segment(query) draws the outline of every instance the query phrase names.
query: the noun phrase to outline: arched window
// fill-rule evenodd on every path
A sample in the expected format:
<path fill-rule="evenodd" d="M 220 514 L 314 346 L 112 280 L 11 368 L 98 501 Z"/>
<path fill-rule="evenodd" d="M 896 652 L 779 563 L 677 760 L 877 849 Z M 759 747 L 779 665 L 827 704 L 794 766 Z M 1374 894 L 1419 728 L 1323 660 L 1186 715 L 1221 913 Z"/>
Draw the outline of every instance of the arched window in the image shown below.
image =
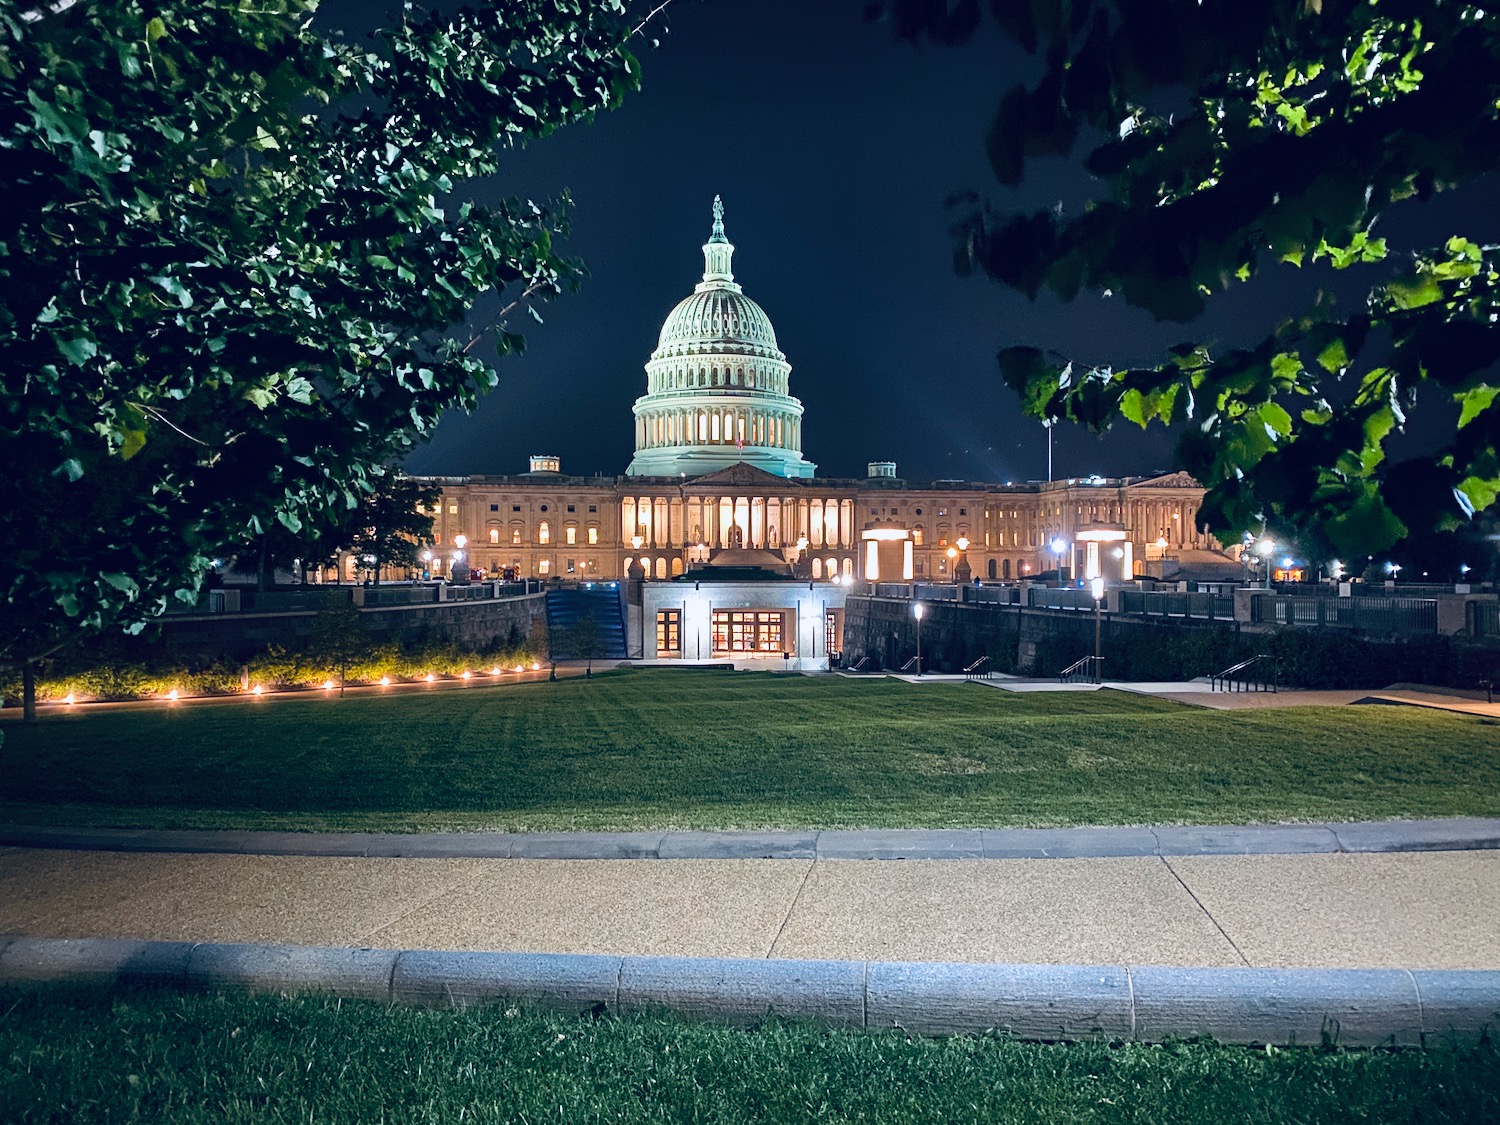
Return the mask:
<path fill-rule="evenodd" d="M 924 530 L 921 525 L 917 525 L 912 529 L 913 542 L 914 546 L 922 547 L 924 540 Z"/>
<path fill-rule="evenodd" d="M 997 575 L 997 567 L 996 560 L 992 558 L 987 561 L 987 575 L 990 580 L 996 579 Z"/>
<path fill-rule="evenodd" d="M 812 577 L 816 580 L 822 578 L 822 560 L 815 557 L 812 561 Z"/>
<path fill-rule="evenodd" d="M 716 411 L 712 417 L 712 441 L 717 443 L 720 439 L 720 417 Z"/>
<path fill-rule="evenodd" d="M 1012 575 L 1011 560 L 1007 559 L 1003 563 L 1003 578 L 1009 580 Z"/>
<path fill-rule="evenodd" d="M 597 545 L 599 541 L 599 530 L 597 526 L 590 526 L 587 530 L 587 540 L 589 545 Z"/>
<path fill-rule="evenodd" d="M 667 576 L 667 560 L 663 557 L 657 557 L 655 564 L 655 578 L 664 580 Z"/>
<path fill-rule="evenodd" d="M 565 541 L 567 545 L 575 545 L 577 542 L 577 526 L 569 525 L 565 529 Z"/>
<path fill-rule="evenodd" d="M 538 543 L 545 545 L 550 543 L 550 526 L 547 520 L 543 520 L 538 525 Z"/>
<path fill-rule="evenodd" d="M 512 525 L 511 534 L 511 544 L 517 545 L 521 544 L 523 539 L 523 528 L 519 525 Z"/>
<path fill-rule="evenodd" d="M 488 539 L 490 544 L 498 544 L 500 540 L 500 529 L 496 527 L 488 528 Z"/>
<path fill-rule="evenodd" d="M 540 575 L 545 576 L 550 573 L 550 560 L 545 558 L 539 561 L 538 570 Z"/>
<path fill-rule="evenodd" d="M 844 577 L 848 578 L 852 578 L 854 574 L 852 558 L 844 558 L 842 566 L 842 572 Z"/>
<path fill-rule="evenodd" d="M 683 561 L 680 557 L 675 557 L 671 563 L 671 573 L 674 577 L 682 575 L 684 570 Z"/>

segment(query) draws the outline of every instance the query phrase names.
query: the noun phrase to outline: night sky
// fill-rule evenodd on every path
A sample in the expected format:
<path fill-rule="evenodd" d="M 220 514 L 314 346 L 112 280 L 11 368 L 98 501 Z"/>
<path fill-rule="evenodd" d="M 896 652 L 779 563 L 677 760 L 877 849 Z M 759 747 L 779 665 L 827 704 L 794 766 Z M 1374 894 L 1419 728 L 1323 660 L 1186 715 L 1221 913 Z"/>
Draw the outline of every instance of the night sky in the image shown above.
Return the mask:
<path fill-rule="evenodd" d="M 1200 336 L 1235 345 L 1258 339 L 1284 314 L 1308 307 L 1319 281 L 1311 271 L 1280 270 L 1273 283 L 1242 287 L 1215 299 L 1207 316 L 1190 326 L 1160 324 L 1121 301 L 1085 293 L 1066 306 L 1046 295 L 1033 302 L 984 278 L 954 274 L 944 199 L 957 190 L 978 189 L 1005 208 L 1078 207 L 1092 189 L 1075 162 L 1046 161 L 1015 192 L 996 186 L 983 156 L 982 134 L 1003 92 L 1035 65 L 989 29 L 967 47 L 899 44 L 885 25 L 863 21 L 861 0 L 710 0 L 673 6 L 659 47 L 638 39 L 643 90 L 590 125 L 573 126 L 512 155 L 500 180 L 472 188 L 477 200 L 507 194 L 549 199 L 566 188 L 575 204 L 569 253 L 582 258 L 591 272 L 583 290 L 542 307 L 545 325 L 513 317 L 529 341 L 526 355 L 500 362 L 501 383 L 471 415 L 454 414 L 406 465 L 415 474 L 519 473 L 532 453 L 557 454 L 566 473 L 621 474 L 633 453 L 632 402 L 646 390 L 644 369 L 664 317 L 700 278 L 714 194 L 723 196 L 736 279 L 769 315 L 792 368 L 790 390 L 806 406 L 803 451 L 823 476 L 863 476 L 869 460 L 895 460 L 906 479 L 1036 480 L 1046 478 L 1046 434 L 999 379 L 994 356 L 1000 346 L 1027 344 L 1114 366 L 1151 362 L 1165 345 Z M 1172 468 L 1170 434 L 1127 425 L 1104 437 L 1060 426 L 1054 438 L 1055 476 L 1140 474 Z M 384 5 L 352 0 L 324 0 L 316 22 L 358 33 L 374 25 Z"/>

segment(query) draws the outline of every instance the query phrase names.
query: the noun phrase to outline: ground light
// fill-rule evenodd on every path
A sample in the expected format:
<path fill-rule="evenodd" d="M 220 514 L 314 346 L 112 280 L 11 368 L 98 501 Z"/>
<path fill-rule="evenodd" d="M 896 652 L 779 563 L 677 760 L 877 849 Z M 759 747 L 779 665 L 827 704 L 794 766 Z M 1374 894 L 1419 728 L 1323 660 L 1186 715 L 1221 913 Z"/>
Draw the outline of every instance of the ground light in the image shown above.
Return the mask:
<path fill-rule="evenodd" d="M 177 689 L 173 687 L 166 695 L 167 700 L 175 702 L 179 697 L 179 693 Z"/>
<path fill-rule="evenodd" d="M 251 689 L 251 694 L 257 696 L 263 695 L 264 691 L 263 686 L 256 684 Z"/>
<path fill-rule="evenodd" d="M 378 682 L 380 686 L 384 687 L 389 686 L 391 681 L 389 677 L 383 675 Z"/>
<path fill-rule="evenodd" d="M 424 677 L 425 682 L 430 683 L 434 682 L 436 678 L 433 673 L 429 672 Z"/>

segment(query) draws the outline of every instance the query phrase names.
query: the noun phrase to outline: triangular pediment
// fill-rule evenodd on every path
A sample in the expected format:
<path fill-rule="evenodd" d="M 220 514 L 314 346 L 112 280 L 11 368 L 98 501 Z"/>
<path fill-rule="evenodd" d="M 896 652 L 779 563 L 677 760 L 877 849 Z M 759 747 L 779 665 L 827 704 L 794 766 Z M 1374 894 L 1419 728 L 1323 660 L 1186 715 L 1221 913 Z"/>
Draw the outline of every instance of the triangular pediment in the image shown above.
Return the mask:
<path fill-rule="evenodd" d="M 1186 472 L 1179 471 L 1132 482 L 1131 487 L 1173 488 L 1202 489 L 1202 485 Z"/>
<path fill-rule="evenodd" d="M 749 486 L 760 487 L 783 487 L 794 482 L 786 478 L 745 463 L 737 463 L 723 469 L 690 479 L 684 484 L 689 488 L 700 485 L 708 486 L 731 485 L 739 487 Z"/>

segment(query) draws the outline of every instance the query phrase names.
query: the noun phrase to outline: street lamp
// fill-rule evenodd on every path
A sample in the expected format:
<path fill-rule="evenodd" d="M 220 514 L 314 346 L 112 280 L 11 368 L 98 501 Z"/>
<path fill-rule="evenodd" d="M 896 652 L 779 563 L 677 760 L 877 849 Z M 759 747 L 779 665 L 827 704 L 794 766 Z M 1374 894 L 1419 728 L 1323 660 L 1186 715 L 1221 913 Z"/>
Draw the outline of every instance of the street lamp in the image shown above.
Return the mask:
<path fill-rule="evenodd" d="M 1269 591 L 1271 566 L 1270 560 L 1276 549 L 1276 543 L 1268 538 L 1264 538 L 1255 545 L 1254 552 L 1261 557 L 1264 572 L 1264 587 Z"/>
<path fill-rule="evenodd" d="M 1094 600 L 1095 616 L 1094 679 L 1095 684 L 1102 683 L 1101 620 L 1101 609 L 1105 586 L 1104 579 L 1100 576 L 1096 576 L 1090 580 L 1090 592 Z"/>
<path fill-rule="evenodd" d="M 926 607 L 918 600 L 913 606 L 913 613 L 916 623 L 916 674 L 920 677 L 922 673 L 921 652 L 921 624 Z"/>
<path fill-rule="evenodd" d="M 1049 546 L 1056 559 L 1056 576 L 1060 586 L 1062 582 L 1062 559 L 1068 548 L 1068 542 L 1061 537 L 1055 537 L 1050 541 Z"/>

